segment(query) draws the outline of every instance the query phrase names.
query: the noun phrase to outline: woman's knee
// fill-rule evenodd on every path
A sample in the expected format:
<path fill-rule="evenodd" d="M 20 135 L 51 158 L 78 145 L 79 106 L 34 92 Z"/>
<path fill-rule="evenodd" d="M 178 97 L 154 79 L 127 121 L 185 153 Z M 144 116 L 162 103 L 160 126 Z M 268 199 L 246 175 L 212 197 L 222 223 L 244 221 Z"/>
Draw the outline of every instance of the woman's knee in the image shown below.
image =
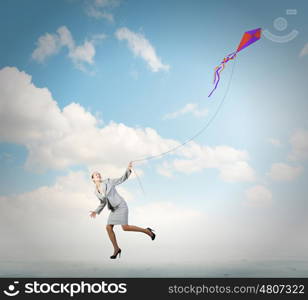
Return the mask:
<path fill-rule="evenodd" d="M 106 227 L 107 231 L 112 231 L 113 229 L 113 225 L 109 224 L 107 224 Z"/>
<path fill-rule="evenodd" d="M 129 225 L 125 224 L 127 225 L 122 225 L 122 229 L 125 231 L 127 231 L 129 229 Z"/>

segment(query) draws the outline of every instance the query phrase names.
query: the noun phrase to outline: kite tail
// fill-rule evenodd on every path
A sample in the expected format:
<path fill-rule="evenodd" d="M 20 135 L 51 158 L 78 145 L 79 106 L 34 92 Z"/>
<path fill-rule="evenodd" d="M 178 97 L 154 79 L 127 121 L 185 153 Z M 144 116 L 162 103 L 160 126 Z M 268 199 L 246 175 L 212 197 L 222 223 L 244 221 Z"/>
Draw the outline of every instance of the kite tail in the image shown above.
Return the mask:
<path fill-rule="evenodd" d="M 221 61 L 220 65 L 215 68 L 214 77 L 214 83 L 212 84 L 215 84 L 214 88 L 208 96 L 209 98 L 212 94 L 216 89 L 220 80 L 220 73 L 224 70 L 225 66 L 226 63 L 230 60 L 234 59 L 236 57 L 237 51 L 236 51 L 229 54 Z"/>
<path fill-rule="evenodd" d="M 216 77 L 217 75 L 216 74 L 219 67 L 217 66 L 214 71 L 214 78 L 213 83 L 214 85 L 216 81 Z"/>
<path fill-rule="evenodd" d="M 214 79 L 214 83 L 215 85 L 212 91 L 211 92 L 208 97 L 212 96 L 211 95 L 217 87 L 218 84 L 220 80 L 220 69 L 223 67 L 219 66 L 216 70 Z M 216 84 L 215 82 L 216 80 Z"/>

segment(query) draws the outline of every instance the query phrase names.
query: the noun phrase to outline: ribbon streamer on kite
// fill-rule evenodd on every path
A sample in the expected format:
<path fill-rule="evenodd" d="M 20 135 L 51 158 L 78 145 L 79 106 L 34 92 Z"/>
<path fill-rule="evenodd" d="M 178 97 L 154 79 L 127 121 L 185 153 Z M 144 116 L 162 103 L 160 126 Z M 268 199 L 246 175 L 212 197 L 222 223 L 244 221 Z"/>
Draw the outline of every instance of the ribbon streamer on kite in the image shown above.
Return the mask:
<path fill-rule="evenodd" d="M 216 89 L 220 80 L 220 74 L 224 69 L 227 62 L 234 59 L 236 57 L 237 53 L 250 45 L 260 39 L 261 35 L 261 28 L 256 28 L 258 29 L 251 30 L 244 33 L 240 43 L 236 51 L 229 54 L 221 61 L 220 65 L 215 68 L 214 77 L 214 83 L 215 85 L 208 97 L 210 97 L 212 94 Z"/>

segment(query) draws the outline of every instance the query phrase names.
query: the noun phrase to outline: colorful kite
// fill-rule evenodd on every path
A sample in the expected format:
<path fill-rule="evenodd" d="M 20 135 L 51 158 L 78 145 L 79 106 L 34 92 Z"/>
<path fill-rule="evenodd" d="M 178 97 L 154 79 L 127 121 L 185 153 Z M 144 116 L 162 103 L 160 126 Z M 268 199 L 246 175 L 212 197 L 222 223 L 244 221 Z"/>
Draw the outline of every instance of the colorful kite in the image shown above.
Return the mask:
<path fill-rule="evenodd" d="M 214 77 L 214 83 L 215 85 L 208 97 L 210 97 L 216 88 L 220 80 L 220 74 L 224 69 L 227 62 L 234 59 L 236 57 L 237 53 L 250 45 L 260 39 L 261 35 L 261 28 L 258 28 L 253 30 L 245 32 L 237 49 L 235 52 L 231 53 L 224 58 L 220 64 L 220 65 L 215 68 Z"/>

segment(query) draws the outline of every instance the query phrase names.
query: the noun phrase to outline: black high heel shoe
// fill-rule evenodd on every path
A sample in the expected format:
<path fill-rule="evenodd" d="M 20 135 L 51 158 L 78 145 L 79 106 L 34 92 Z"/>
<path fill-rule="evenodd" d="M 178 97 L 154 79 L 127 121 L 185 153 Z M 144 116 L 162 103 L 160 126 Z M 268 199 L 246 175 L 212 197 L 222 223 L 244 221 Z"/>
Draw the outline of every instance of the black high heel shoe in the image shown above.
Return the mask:
<path fill-rule="evenodd" d="M 150 228 L 145 228 L 147 229 L 151 232 L 153 236 L 151 236 L 151 239 L 154 240 L 156 236 L 154 232 L 152 231 L 155 231 Z"/>
<path fill-rule="evenodd" d="M 109 257 L 112 259 L 118 258 L 117 257 L 118 253 L 119 255 L 119 259 L 121 255 L 121 249 L 120 249 L 116 252 L 117 253 Z"/>

